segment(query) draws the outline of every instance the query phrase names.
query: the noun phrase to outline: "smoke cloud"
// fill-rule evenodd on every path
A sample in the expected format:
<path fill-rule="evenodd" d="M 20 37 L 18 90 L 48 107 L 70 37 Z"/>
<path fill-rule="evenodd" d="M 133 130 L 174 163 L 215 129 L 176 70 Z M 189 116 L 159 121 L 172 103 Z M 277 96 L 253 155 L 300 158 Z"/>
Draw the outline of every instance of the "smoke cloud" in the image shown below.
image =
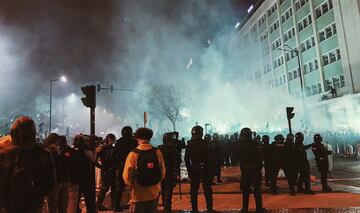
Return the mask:
<path fill-rule="evenodd" d="M 82 104 L 80 87 L 89 84 L 101 84 L 103 88 L 112 85 L 116 88 L 134 90 L 133 92 L 115 91 L 102 91 L 97 94 L 97 134 L 113 132 L 118 136 L 121 128 L 125 125 L 138 126 L 142 124 L 143 112 L 149 110 L 146 96 L 152 85 L 163 84 L 173 84 L 186 90 L 191 101 L 188 107 L 181 112 L 185 119 L 177 124 L 181 135 L 189 135 L 189 129 L 197 122 L 203 126 L 208 122 L 214 131 L 221 132 L 237 131 L 246 125 L 257 131 L 278 131 L 287 128 L 285 106 L 295 106 L 294 129 L 305 130 L 299 119 L 303 113 L 300 100 L 287 95 L 287 90 L 279 89 L 274 93 L 267 88 L 263 88 L 252 81 L 253 75 L 249 70 L 250 66 L 264 67 L 264 60 L 259 56 L 262 49 L 254 43 L 231 45 L 236 33 L 235 26 L 239 17 L 244 15 L 239 13 L 244 4 L 235 3 L 245 1 L 189 0 L 185 1 L 169 0 L 81 0 L 75 1 L 65 0 L 8 1 L 0 0 L 0 75 L 3 80 L 0 86 L 0 118 L 8 120 L 8 115 L 31 114 L 39 123 L 48 121 L 50 79 L 56 79 L 65 74 L 69 80 L 66 84 L 54 81 L 53 104 L 53 123 L 63 134 L 66 126 L 70 128 L 72 133 L 89 131 L 89 112 Z M 328 113 L 320 116 L 313 128 L 335 130 L 341 128 L 337 124 L 338 119 L 345 120 L 340 124 L 360 131 L 360 126 L 350 118 L 360 111 L 351 99 L 348 105 L 335 105 L 329 108 Z M 163 127 L 163 131 L 171 130 L 171 124 L 166 122 Z M 156 132 L 159 128 L 155 122 L 150 121 L 150 125 Z M 346 110 L 339 116 L 339 108 Z M 329 114 L 332 120 L 330 125 Z"/>

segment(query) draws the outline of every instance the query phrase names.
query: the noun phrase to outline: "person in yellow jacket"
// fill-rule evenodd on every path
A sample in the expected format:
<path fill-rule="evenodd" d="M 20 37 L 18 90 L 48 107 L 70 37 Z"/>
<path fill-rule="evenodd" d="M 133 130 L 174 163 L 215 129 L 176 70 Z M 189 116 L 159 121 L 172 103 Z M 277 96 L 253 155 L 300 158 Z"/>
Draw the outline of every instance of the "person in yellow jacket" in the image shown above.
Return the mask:
<path fill-rule="evenodd" d="M 129 153 L 126 160 L 123 175 L 124 182 L 131 187 L 131 196 L 130 200 L 132 213 L 153 213 L 157 212 L 158 199 L 161 192 L 161 182 L 165 177 L 165 167 L 162 154 L 161 154 L 160 150 L 156 149 L 149 143 L 153 135 L 153 130 L 146 128 L 139 128 L 135 133 L 135 138 L 137 139 L 138 145 L 136 149 Z"/>

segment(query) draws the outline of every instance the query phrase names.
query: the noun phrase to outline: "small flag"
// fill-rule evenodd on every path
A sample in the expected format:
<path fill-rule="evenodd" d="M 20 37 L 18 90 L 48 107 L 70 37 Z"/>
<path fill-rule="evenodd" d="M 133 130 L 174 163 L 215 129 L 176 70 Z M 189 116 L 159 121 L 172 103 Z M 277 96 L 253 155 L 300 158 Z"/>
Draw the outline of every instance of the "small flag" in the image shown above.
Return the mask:
<path fill-rule="evenodd" d="M 191 58 L 186 67 L 187 70 L 190 68 L 193 62 L 192 58 Z"/>

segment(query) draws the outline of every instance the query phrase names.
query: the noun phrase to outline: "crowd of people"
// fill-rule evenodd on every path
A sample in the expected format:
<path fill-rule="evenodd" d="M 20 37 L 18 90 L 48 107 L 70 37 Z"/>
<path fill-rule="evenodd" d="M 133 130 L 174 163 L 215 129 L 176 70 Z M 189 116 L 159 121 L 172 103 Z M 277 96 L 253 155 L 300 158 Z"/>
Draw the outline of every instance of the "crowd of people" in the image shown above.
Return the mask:
<path fill-rule="evenodd" d="M 148 213 L 157 212 L 157 207 L 160 195 L 165 213 L 171 212 L 173 188 L 180 178 L 180 166 L 183 160 L 181 153 L 185 150 L 184 162 L 186 167 L 190 183 L 191 208 L 193 212 L 198 212 L 198 192 L 201 182 L 203 186 L 207 212 L 216 212 L 213 208 L 212 185 L 221 182 L 221 167 L 225 165 L 240 165 L 241 173 L 241 190 L 243 194 L 243 207 L 241 212 L 248 212 L 250 191 L 254 193 L 256 208 L 256 212 L 267 212 L 262 206 L 261 186 L 262 182 L 262 169 L 264 168 L 264 182 L 274 196 L 278 193 L 277 181 L 279 170 L 283 168 L 289 187 L 289 191 L 292 196 L 297 193 L 314 194 L 310 186 L 310 167 L 306 150 L 312 148 L 321 177 L 322 192 L 332 192 L 327 183 L 329 150 L 323 145 L 321 135 L 314 134 L 314 143 L 304 146 L 304 136 L 300 131 L 294 135 L 288 134 L 286 138 L 280 134 L 274 136 L 274 142 L 270 143 L 270 137 L 266 135 L 261 136 L 244 127 L 239 133 L 231 136 L 214 134 L 204 134 L 202 126 L 194 126 L 191 131 L 191 138 L 186 145 L 185 140 L 179 140 L 178 132 L 170 132 L 163 135 L 163 144 L 156 148 L 151 145 L 152 130 L 147 128 L 139 128 L 133 133 L 131 126 L 125 126 L 121 132 L 121 136 L 118 140 L 114 134 L 109 134 L 103 139 L 98 137 L 81 134 L 75 136 L 70 147 L 66 137 L 55 133 L 48 135 L 42 144 L 37 143 L 36 136 L 36 128 L 33 120 L 28 117 L 20 117 L 13 123 L 9 137 L 4 137 L 0 146 L 0 209 L 4 209 L 8 212 L 41 212 L 46 202 L 48 212 L 53 213 L 71 212 L 69 213 L 81 212 L 79 203 L 83 196 L 87 212 L 94 212 L 108 210 L 103 204 L 106 195 L 110 190 L 111 204 L 111 211 L 120 212 L 129 207 L 120 203 L 126 185 L 130 187 L 130 212 L 144 212 Z M 95 168 L 99 168 L 101 172 L 101 190 L 96 195 L 95 182 Z"/>

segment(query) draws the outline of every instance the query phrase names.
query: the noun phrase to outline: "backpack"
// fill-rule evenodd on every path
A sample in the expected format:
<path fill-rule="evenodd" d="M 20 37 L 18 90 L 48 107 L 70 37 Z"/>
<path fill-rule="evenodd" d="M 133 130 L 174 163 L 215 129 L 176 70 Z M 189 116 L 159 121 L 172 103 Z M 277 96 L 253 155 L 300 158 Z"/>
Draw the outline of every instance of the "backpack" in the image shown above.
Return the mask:
<path fill-rule="evenodd" d="M 8 199 L 6 202 L 7 209 L 11 211 L 22 212 L 27 212 L 32 211 L 38 208 L 42 202 L 45 194 L 44 191 L 43 181 L 41 175 L 44 175 L 42 165 L 44 165 L 43 159 L 41 159 L 43 155 L 42 151 L 40 147 L 35 147 L 32 151 L 28 152 L 20 151 L 16 152 L 14 156 L 15 158 L 13 162 L 9 168 L 10 179 L 8 189 Z M 46 178 L 51 178 L 51 175 Z"/>
<path fill-rule="evenodd" d="M 151 186 L 158 184 L 161 180 L 161 171 L 158 158 L 156 153 L 157 149 L 153 148 L 149 150 L 140 150 L 136 148 L 132 151 L 138 154 L 137 162 L 137 166 L 135 170 L 135 178 L 140 186 L 146 187 Z"/>

